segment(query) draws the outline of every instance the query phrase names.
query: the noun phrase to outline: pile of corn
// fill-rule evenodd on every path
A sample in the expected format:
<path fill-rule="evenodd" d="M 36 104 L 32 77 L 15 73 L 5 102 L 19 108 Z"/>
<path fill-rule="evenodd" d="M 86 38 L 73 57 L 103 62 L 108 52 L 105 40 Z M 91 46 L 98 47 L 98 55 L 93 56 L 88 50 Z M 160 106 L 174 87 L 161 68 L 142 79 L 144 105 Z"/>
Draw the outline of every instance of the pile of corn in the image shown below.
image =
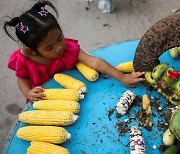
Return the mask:
<path fill-rule="evenodd" d="M 80 108 L 79 100 L 84 98 L 84 94 L 87 90 L 86 85 L 82 82 L 70 76 L 63 74 L 55 74 L 54 77 L 55 81 L 65 88 L 63 89 L 46 89 L 42 92 L 45 94 L 44 100 L 34 102 L 33 106 L 35 110 L 30 111 L 26 111 L 19 114 L 19 121 L 33 125 L 29 126 L 26 126 L 19 129 L 17 133 L 17 136 L 22 139 L 27 141 L 31 141 L 31 144 L 27 151 L 28 154 L 50 154 L 54 153 L 59 154 L 69 154 L 68 149 L 55 144 L 60 144 L 66 141 L 71 138 L 71 135 L 63 126 L 74 124 L 78 118 L 78 115 Z"/>
<path fill-rule="evenodd" d="M 31 142 L 31 144 L 27 150 L 27 154 L 50 154 L 54 153 L 59 154 L 69 154 L 68 149 L 55 144 L 60 144 L 66 141 L 71 138 L 71 135 L 63 126 L 74 124 L 78 118 L 78 115 L 80 108 L 79 100 L 84 98 L 84 95 L 87 91 L 86 85 L 82 82 L 70 76 L 63 74 L 54 74 L 54 80 L 60 84 L 64 88 L 58 89 L 46 89 L 42 92 L 45 96 L 42 101 L 34 102 L 33 106 L 35 110 L 30 111 L 26 111 L 19 114 L 19 121 L 33 125 L 29 126 L 26 126 L 19 129 L 17 133 L 17 136 L 22 139 Z M 96 81 L 99 77 L 98 72 L 80 62 L 76 62 L 76 67 L 85 78 L 89 81 Z M 123 72 L 128 68 L 128 72 L 132 72 L 132 62 L 118 66 L 118 69 Z"/>

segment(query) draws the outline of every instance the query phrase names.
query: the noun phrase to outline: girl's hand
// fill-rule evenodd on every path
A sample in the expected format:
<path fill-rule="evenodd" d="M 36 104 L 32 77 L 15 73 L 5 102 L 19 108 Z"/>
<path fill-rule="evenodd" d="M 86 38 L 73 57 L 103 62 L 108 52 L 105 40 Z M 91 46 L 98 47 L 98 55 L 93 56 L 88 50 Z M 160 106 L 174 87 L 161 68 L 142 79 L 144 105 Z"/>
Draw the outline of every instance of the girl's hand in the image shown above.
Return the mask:
<path fill-rule="evenodd" d="M 43 90 L 44 90 L 42 86 L 37 86 L 39 87 L 34 87 L 34 88 L 28 91 L 26 96 L 29 101 L 37 101 L 42 100 L 42 97 L 46 96 L 44 94 L 40 94 L 39 92 L 43 92 Z"/>
<path fill-rule="evenodd" d="M 142 81 L 146 80 L 145 79 L 140 77 L 140 76 L 144 75 L 145 72 L 133 72 L 130 74 L 124 74 L 122 81 L 123 84 L 129 87 L 136 87 L 136 84 L 135 83 Z"/>

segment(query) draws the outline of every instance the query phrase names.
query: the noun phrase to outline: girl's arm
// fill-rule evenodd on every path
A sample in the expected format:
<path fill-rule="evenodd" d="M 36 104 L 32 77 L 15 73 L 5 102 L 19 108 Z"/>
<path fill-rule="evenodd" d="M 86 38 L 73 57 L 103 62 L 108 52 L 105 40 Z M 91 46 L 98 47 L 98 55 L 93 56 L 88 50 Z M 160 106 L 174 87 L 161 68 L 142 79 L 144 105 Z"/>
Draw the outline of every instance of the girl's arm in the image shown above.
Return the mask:
<path fill-rule="evenodd" d="M 43 94 L 39 94 L 38 92 L 42 92 L 43 90 L 44 89 L 40 86 L 36 87 L 35 86 L 32 90 L 31 86 L 30 81 L 29 79 L 19 78 L 18 76 L 18 79 L 17 77 L 18 85 L 21 91 L 25 97 L 26 98 L 30 101 L 37 101 L 42 99 L 40 98 L 44 96 Z"/>
<path fill-rule="evenodd" d="M 130 74 L 125 74 L 119 71 L 114 67 L 101 58 L 95 57 L 86 53 L 82 50 L 81 49 L 79 55 L 78 60 L 88 66 L 100 72 L 108 75 L 118 80 L 124 84 L 125 85 L 131 87 L 135 87 L 135 83 L 144 80 L 143 78 L 139 78 L 140 76 L 144 74 L 144 72 L 134 72 Z"/>

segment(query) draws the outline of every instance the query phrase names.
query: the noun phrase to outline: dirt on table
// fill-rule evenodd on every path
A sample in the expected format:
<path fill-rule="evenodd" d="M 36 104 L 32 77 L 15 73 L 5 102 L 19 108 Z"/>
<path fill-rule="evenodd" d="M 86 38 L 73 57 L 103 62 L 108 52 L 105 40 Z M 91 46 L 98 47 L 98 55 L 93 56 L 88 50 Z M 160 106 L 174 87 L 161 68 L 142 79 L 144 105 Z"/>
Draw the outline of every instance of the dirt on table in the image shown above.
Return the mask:
<path fill-rule="evenodd" d="M 118 122 L 117 121 L 116 126 L 118 130 L 119 136 L 121 136 L 125 135 L 125 133 L 129 131 L 128 124 L 125 122 Z"/>
<path fill-rule="evenodd" d="M 136 113 L 135 117 L 138 119 L 139 119 L 139 125 L 144 127 L 145 128 L 149 131 L 153 130 L 152 129 L 152 124 L 153 126 L 152 121 L 152 120 L 150 116 L 151 115 L 146 114 L 146 112 L 143 108 L 142 110 Z"/>
<path fill-rule="evenodd" d="M 154 97 L 150 100 L 151 102 L 151 108 L 154 108 L 155 112 L 150 115 L 145 114 L 145 111 L 142 107 L 142 97 L 137 95 L 135 99 L 128 110 L 126 114 L 128 117 L 129 118 L 123 121 L 119 121 L 117 122 L 115 127 L 116 127 L 119 134 L 119 136 L 124 136 L 130 130 L 129 125 L 134 120 L 135 120 L 139 121 L 139 125 L 143 127 L 149 131 L 151 131 L 153 126 L 158 128 L 159 131 L 164 131 L 168 128 L 170 116 L 170 114 L 164 112 L 163 108 L 167 108 L 167 107 L 172 106 L 167 103 L 161 108 L 160 106 L 161 102 L 159 102 L 159 98 Z M 130 118 L 130 111 L 136 106 L 141 108 L 139 111 L 136 112 L 136 113 L 134 118 Z M 152 123 L 148 123 L 147 120 L 148 118 L 149 122 L 152 122 L 153 117 L 157 117 L 155 116 L 160 116 L 162 120 L 158 120 L 158 123 L 153 125 Z M 115 112 L 115 108 L 110 108 L 108 112 L 108 117 L 111 121 L 111 115 Z M 159 147 L 160 151 L 163 151 L 167 148 L 162 145 Z M 119 119 L 122 115 L 117 113 L 116 114 L 116 118 Z"/>
<path fill-rule="evenodd" d="M 119 122 L 119 120 L 116 124 L 116 127 L 120 136 L 126 135 L 124 134 L 129 131 L 128 123 L 129 124 L 136 118 L 130 118 L 127 120 L 129 121 L 123 121 Z M 140 103 L 142 99 L 140 96 L 136 96 L 135 100 L 133 101 L 129 109 L 126 114 L 128 115 L 129 118 L 130 117 L 129 111 L 134 107 L 132 106 L 140 106 Z M 110 108 L 108 112 L 108 117 L 110 121 L 111 119 L 111 115 L 114 113 L 115 109 L 116 108 Z M 118 113 L 116 113 L 116 117 L 117 119 L 121 117 L 122 115 Z"/>
<path fill-rule="evenodd" d="M 111 116 L 113 113 L 115 109 L 111 108 L 110 108 L 108 112 L 108 116 L 109 120 L 111 120 Z"/>

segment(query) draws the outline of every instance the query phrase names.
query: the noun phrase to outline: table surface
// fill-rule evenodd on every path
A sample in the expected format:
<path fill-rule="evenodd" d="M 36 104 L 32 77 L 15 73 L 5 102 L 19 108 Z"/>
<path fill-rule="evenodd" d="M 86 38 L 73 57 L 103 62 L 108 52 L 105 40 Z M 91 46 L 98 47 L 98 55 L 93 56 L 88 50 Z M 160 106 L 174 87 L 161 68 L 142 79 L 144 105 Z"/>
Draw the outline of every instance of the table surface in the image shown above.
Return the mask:
<path fill-rule="evenodd" d="M 116 118 L 116 111 L 111 115 L 111 121 L 108 117 L 108 112 L 110 108 L 114 108 L 123 93 L 127 90 L 133 91 L 136 95 L 141 96 L 146 93 L 151 97 L 155 97 L 159 99 L 159 105 L 163 108 L 163 112 L 167 112 L 167 101 L 160 95 L 155 91 L 148 91 L 143 85 L 139 83 L 137 88 L 130 88 L 126 87 L 121 83 L 114 79 L 110 77 L 100 74 L 100 78 L 95 82 L 90 82 L 85 79 L 75 67 L 71 71 L 62 72 L 82 81 L 86 84 L 88 91 L 86 94 L 84 99 L 79 102 L 81 107 L 80 109 L 79 118 L 76 123 L 70 126 L 64 127 L 72 134 L 71 139 L 60 145 L 67 148 L 68 148 L 71 154 L 112 154 L 110 153 L 118 154 L 122 154 L 129 153 L 130 150 L 129 145 L 129 130 L 122 136 L 120 136 L 116 126 L 117 122 L 124 122 L 124 120 L 130 118 L 134 118 L 134 120 L 128 124 L 128 128 L 133 125 L 138 125 L 138 119 L 135 118 L 135 113 L 140 110 L 141 110 L 141 106 L 134 106 L 129 112 L 129 116 L 124 114 L 121 118 Z M 120 63 L 133 60 L 134 54 L 139 40 L 131 40 L 133 41 L 122 42 L 101 48 L 94 51 L 91 53 L 94 55 L 102 58 L 109 62 L 111 65 L 116 66 Z M 162 139 L 163 131 L 158 129 L 158 121 L 165 123 L 164 118 L 160 117 L 160 116 L 152 106 L 152 111 L 154 115 L 152 118 L 154 124 L 151 132 L 142 127 L 139 127 L 143 135 L 146 145 L 147 154 L 157 154 L 161 153 L 158 147 L 163 144 Z M 25 154 L 30 142 L 19 139 L 16 135 L 17 130 L 22 127 L 28 125 L 17 120 L 14 125 L 9 135 L 4 149 L 4 153 L 11 154 L 17 153 L 20 154 Z M 170 66 L 174 66 L 176 70 L 179 69 L 179 62 L 180 58 L 175 60 L 170 57 L 168 52 L 165 52 L 160 58 L 160 62 L 168 62 Z M 43 87 L 48 88 L 62 88 L 59 84 L 54 81 L 54 79 L 52 79 Z M 23 110 L 22 112 L 28 110 L 33 110 L 32 103 L 29 103 Z M 156 145 L 157 149 L 153 150 L 151 146 Z M 151 138 L 156 135 L 156 140 Z"/>

